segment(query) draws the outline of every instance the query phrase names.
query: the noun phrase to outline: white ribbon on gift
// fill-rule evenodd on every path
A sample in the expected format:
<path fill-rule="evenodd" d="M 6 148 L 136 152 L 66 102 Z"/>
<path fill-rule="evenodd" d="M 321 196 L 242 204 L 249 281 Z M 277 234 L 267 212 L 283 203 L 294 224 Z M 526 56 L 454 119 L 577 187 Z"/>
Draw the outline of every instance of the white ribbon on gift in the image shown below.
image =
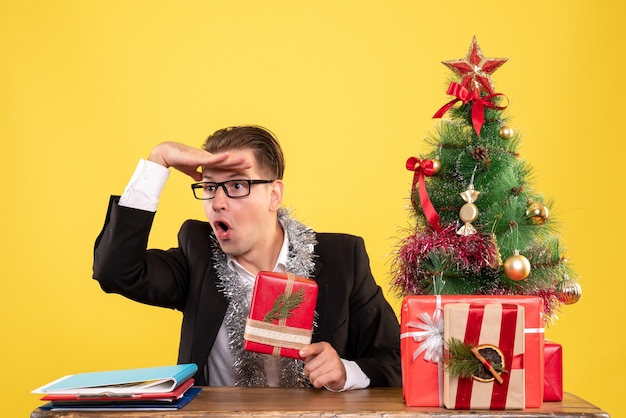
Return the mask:
<path fill-rule="evenodd" d="M 440 295 L 436 295 L 436 307 L 431 317 L 427 312 L 423 312 L 417 317 L 421 322 L 411 321 L 407 322 L 407 327 L 419 329 L 421 331 L 410 331 L 401 334 L 400 338 L 413 338 L 418 345 L 416 350 L 413 353 L 413 362 L 424 352 L 424 360 L 440 364 L 443 360 L 443 333 L 444 329 L 443 312 Z"/>

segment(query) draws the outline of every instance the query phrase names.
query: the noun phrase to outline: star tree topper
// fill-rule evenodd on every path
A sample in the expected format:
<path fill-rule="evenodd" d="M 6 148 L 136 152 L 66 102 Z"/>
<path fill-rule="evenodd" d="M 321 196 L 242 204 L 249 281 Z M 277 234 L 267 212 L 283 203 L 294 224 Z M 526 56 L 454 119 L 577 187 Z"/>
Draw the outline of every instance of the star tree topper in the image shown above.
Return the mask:
<path fill-rule="evenodd" d="M 453 72 L 462 77 L 460 84 L 471 91 L 484 92 L 491 94 L 495 93 L 491 78 L 491 74 L 508 60 L 508 58 L 485 58 L 475 36 L 474 36 L 466 57 L 462 59 L 446 61 L 441 62 L 453 71 Z"/>

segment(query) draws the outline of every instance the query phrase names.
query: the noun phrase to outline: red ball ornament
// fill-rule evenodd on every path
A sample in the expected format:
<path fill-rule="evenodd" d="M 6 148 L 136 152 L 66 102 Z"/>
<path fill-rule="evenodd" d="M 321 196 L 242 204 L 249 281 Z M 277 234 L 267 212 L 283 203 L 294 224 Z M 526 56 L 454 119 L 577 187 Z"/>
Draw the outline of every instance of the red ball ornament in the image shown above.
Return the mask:
<path fill-rule="evenodd" d="M 524 256 L 519 254 L 517 249 L 514 254 L 507 259 L 504 263 L 504 272 L 507 277 L 511 280 L 515 281 L 519 281 L 523 280 L 530 274 L 531 268 L 529 260 Z"/>

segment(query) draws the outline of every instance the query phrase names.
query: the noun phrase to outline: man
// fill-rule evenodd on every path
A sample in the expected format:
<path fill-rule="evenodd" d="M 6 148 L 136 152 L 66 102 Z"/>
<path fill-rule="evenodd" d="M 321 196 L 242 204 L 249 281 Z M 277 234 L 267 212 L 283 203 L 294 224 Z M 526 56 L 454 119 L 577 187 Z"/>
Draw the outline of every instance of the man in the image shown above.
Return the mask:
<path fill-rule="evenodd" d="M 119 293 L 136 301 L 181 310 L 183 316 L 178 363 L 197 363 L 199 370 L 195 377 L 197 385 L 290 386 L 311 386 L 337 391 L 375 386 L 401 386 L 398 320 L 372 276 L 363 239 L 345 234 L 316 233 L 295 220 L 282 205 L 284 158 L 279 143 L 270 132 L 258 126 L 238 126 L 217 131 L 207 139 L 202 150 L 171 142 L 161 143 L 153 149 L 147 161 L 141 160 L 123 195 L 111 197 L 104 227 L 95 243 L 93 275 L 104 291 Z M 302 359 L 279 358 L 243 350 L 243 332 L 255 277 L 259 271 L 286 271 L 315 280 L 319 287 L 312 343 L 303 347 L 299 353 Z M 148 236 L 161 191 L 169 174 L 169 166 L 191 176 L 196 182 L 192 186 L 195 197 L 202 200 L 208 222 L 189 220 L 183 224 L 178 235 L 178 247 L 167 250 L 147 249 Z"/>

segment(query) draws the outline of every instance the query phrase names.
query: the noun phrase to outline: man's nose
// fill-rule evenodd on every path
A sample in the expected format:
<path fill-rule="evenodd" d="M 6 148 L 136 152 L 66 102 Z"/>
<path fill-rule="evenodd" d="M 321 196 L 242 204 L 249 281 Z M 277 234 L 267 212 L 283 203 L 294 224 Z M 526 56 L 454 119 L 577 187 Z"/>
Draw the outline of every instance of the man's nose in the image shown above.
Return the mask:
<path fill-rule="evenodd" d="M 220 185 L 216 190 L 215 196 L 212 200 L 212 205 L 214 210 L 222 210 L 226 208 L 227 206 L 228 199 L 229 199 L 226 193 L 225 186 L 226 185 Z"/>

